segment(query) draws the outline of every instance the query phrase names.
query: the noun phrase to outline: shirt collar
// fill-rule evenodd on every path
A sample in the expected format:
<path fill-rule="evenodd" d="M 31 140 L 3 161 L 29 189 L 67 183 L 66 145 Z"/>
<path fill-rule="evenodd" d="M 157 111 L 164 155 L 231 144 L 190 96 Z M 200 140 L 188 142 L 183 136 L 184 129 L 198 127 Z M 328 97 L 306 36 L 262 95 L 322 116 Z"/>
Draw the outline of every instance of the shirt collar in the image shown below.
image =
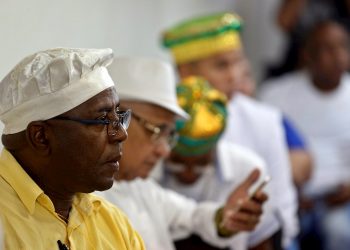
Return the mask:
<path fill-rule="evenodd" d="M 101 198 L 92 194 L 79 193 L 74 197 L 73 204 L 76 208 L 77 208 L 83 213 L 87 216 L 91 215 L 94 211 L 98 211 L 100 209 L 101 203 Z"/>
<path fill-rule="evenodd" d="M 0 176 L 12 187 L 19 197 L 22 202 L 30 213 L 33 214 L 35 207 L 35 203 L 38 197 L 43 194 L 43 190 L 38 186 L 24 170 L 19 164 L 9 151 L 3 149 L 0 156 Z"/>

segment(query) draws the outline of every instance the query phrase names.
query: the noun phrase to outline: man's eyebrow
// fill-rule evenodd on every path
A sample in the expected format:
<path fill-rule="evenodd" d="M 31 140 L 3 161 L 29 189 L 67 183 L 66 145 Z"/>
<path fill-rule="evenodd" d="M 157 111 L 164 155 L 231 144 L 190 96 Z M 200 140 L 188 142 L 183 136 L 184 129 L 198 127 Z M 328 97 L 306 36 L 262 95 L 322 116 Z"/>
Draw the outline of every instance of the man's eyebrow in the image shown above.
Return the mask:
<path fill-rule="evenodd" d="M 97 109 L 97 112 L 109 112 L 116 109 L 117 108 L 119 108 L 120 104 L 121 103 L 117 103 L 116 106 L 110 105 L 106 106 L 102 106 L 102 107 Z"/>

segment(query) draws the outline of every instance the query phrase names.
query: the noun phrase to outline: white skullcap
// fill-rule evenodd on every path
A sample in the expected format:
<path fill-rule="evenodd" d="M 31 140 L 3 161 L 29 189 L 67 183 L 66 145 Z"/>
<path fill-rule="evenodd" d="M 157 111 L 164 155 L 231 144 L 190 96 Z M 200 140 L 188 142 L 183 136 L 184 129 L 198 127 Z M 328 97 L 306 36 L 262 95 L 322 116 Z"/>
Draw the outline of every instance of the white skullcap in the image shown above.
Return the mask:
<path fill-rule="evenodd" d="M 166 109 L 176 114 L 182 118 L 188 119 L 188 114 L 178 105 L 176 93 L 176 85 L 175 74 L 170 64 L 154 59 L 127 57 L 116 57 L 108 69 L 109 72 L 112 78 L 118 85 L 118 95 L 121 100 L 129 100 L 142 101 L 157 105 Z"/>
<path fill-rule="evenodd" d="M 110 49 L 88 49 L 58 48 L 44 51 L 38 52 L 23 59 L 0 83 L 0 119 L 5 125 L 3 134 L 13 134 L 25 130 L 30 122 L 40 120 L 46 120 L 68 111 L 81 104 L 106 89 L 115 85 L 110 77 L 106 68 L 113 61 L 113 51 Z"/>

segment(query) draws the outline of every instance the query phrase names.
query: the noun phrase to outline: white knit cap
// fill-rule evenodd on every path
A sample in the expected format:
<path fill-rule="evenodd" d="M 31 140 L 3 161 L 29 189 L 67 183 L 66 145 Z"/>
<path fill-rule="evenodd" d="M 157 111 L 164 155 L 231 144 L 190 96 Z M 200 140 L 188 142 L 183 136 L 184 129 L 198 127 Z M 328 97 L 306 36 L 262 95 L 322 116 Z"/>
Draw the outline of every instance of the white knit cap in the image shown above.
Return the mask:
<path fill-rule="evenodd" d="M 108 69 L 109 72 L 112 78 L 118 86 L 118 95 L 121 100 L 129 100 L 142 101 L 154 104 L 169 110 L 182 118 L 188 119 L 188 114 L 178 105 L 176 93 L 176 83 L 174 70 L 170 64 L 154 59 L 139 58 L 131 57 L 116 57 Z"/>
<path fill-rule="evenodd" d="M 115 85 L 106 68 L 113 61 L 113 51 L 110 49 L 86 49 L 64 48 L 57 48 L 38 52 L 23 59 L 0 83 L 0 119 L 5 125 L 3 134 L 13 134 L 25 130 L 30 122 L 40 120 L 46 120 L 68 111 L 81 104 L 106 89 Z"/>

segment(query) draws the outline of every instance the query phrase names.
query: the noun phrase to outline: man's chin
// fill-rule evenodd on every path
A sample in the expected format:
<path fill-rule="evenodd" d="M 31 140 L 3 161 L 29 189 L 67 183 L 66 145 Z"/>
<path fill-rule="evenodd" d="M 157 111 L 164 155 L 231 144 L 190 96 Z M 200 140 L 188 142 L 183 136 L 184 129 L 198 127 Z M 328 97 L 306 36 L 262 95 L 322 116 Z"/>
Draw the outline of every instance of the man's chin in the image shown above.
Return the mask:
<path fill-rule="evenodd" d="M 145 179 L 149 177 L 150 172 L 148 170 L 148 172 L 140 174 L 138 177 L 142 179 Z"/>
<path fill-rule="evenodd" d="M 99 184 L 101 185 L 98 185 L 94 191 L 104 191 L 109 189 L 113 186 L 114 182 L 114 178 L 113 178 L 108 181 L 104 181 L 106 182 Z"/>

